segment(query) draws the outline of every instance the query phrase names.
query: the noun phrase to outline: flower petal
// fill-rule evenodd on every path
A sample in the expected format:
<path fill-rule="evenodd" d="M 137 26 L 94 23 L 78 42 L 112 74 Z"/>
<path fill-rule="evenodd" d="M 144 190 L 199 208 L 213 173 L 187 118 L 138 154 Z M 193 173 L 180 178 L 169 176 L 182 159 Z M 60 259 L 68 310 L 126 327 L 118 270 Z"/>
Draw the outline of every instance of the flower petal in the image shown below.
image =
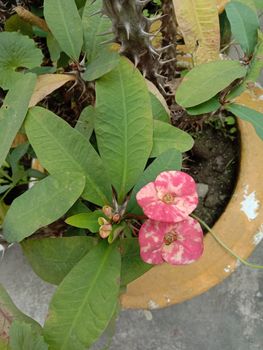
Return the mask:
<path fill-rule="evenodd" d="M 203 234 L 202 229 L 200 225 L 197 221 L 190 217 L 185 220 L 173 225 L 173 230 L 178 234 L 178 239 L 169 245 L 163 244 L 162 251 L 162 256 L 164 260 L 170 264 L 176 265 L 180 265 L 189 264 L 199 259 L 203 252 Z"/>
<path fill-rule="evenodd" d="M 175 223 L 183 220 L 188 216 L 189 212 L 188 208 L 184 209 L 183 204 L 177 207 L 176 205 L 167 204 L 159 200 L 150 203 L 146 206 L 143 207 L 144 214 L 151 219 L 157 221 L 171 223 Z"/>
<path fill-rule="evenodd" d="M 143 187 L 141 189 L 137 194 L 136 197 L 138 204 L 143 208 L 151 203 L 153 203 L 157 201 L 158 200 L 156 190 L 153 182 L 151 182 L 149 183 Z"/>
<path fill-rule="evenodd" d="M 162 264 L 164 261 L 162 257 L 162 247 L 164 235 L 165 234 L 163 230 L 162 223 L 150 220 L 146 220 L 141 227 L 139 232 L 139 236 L 140 254 L 143 261 L 150 264 Z"/>
<path fill-rule="evenodd" d="M 164 194 L 169 193 L 173 194 L 180 197 L 195 195 L 196 193 L 196 185 L 194 179 L 189 175 L 184 172 L 178 171 L 166 171 L 159 174 L 154 182 L 155 187 L 157 191 Z"/>

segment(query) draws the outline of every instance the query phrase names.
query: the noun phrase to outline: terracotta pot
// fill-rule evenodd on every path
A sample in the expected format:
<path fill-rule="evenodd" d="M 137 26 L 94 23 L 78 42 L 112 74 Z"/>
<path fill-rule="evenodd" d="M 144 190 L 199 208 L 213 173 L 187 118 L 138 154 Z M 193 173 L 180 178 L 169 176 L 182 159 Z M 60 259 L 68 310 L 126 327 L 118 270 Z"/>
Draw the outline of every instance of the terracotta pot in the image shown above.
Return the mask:
<path fill-rule="evenodd" d="M 127 293 L 122 296 L 122 306 L 125 308 L 147 308 L 151 309 L 168 306 L 174 304 L 179 303 L 196 296 L 206 291 L 219 283 L 231 274 L 240 263 L 228 253 L 215 241 L 211 235 L 207 234 L 205 237 L 205 249 L 202 258 L 198 261 L 190 265 L 174 267 L 170 265 L 165 264 L 154 267 L 151 270 L 128 286 Z M 240 121 L 239 123 L 241 135 L 241 158 L 240 171 L 235 191 L 225 211 L 213 227 L 213 229 L 226 245 L 243 258 L 247 258 L 252 252 L 263 237 L 263 211 L 261 207 L 263 200 L 263 188 L 262 183 L 263 161 L 262 141 L 257 136 L 252 126 L 246 122 Z"/>

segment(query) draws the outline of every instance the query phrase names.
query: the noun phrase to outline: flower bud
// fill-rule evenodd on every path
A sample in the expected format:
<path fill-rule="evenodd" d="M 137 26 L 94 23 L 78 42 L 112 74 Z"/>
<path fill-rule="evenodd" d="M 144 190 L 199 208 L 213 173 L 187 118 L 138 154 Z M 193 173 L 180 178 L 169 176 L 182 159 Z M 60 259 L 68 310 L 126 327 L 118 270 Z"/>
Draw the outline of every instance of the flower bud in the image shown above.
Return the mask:
<path fill-rule="evenodd" d="M 103 217 L 99 217 L 98 220 L 98 222 L 100 226 L 105 225 L 110 223 Z"/>
<path fill-rule="evenodd" d="M 114 223 L 118 223 L 119 222 L 121 218 L 119 214 L 117 213 L 113 215 L 112 220 Z"/>
<path fill-rule="evenodd" d="M 103 206 L 102 211 L 105 215 L 106 216 L 110 219 L 112 219 L 113 215 L 113 208 L 110 208 L 112 207 L 105 205 L 107 206 Z"/>
<path fill-rule="evenodd" d="M 112 229 L 112 225 L 110 224 L 104 224 L 106 225 L 102 225 L 99 230 L 99 235 L 102 236 L 100 237 L 104 239 L 108 237 L 111 233 Z"/>

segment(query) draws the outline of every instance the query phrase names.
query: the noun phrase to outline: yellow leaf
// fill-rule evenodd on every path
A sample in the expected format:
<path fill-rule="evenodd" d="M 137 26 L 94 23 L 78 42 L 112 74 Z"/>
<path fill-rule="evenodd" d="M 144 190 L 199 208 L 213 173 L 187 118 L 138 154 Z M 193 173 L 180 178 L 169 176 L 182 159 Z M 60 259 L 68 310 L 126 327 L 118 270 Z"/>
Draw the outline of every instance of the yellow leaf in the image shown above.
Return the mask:
<path fill-rule="evenodd" d="M 22 144 L 26 143 L 27 142 L 27 138 L 25 134 L 21 133 L 18 133 L 15 138 L 11 146 L 11 148 L 15 148 Z"/>
<path fill-rule="evenodd" d="M 220 39 L 219 19 L 216 0 L 173 0 L 175 12 L 178 24 L 188 50 L 193 56 L 194 64 L 200 64 L 219 59 Z"/>
<path fill-rule="evenodd" d="M 259 84 L 255 83 L 251 83 L 248 90 L 244 91 L 241 95 L 234 99 L 233 102 L 240 105 L 253 109 L 261 113 L 263 113 L 263 89 Z"/>
<path fill-rule="evenodd" d="M 160 30 L 162 25 L 162 21 L 160 20 L 159 20 L 155 22 L 154 21 L 150 28 L 150 33 L 154 33 L 153 34 L 157 33 L 153 39 L 151 43 L 152 43 L 153 47 L 158 48 L 160 48 L 162 43 L 162 34 Z"/>
<path fill-rule="evenodd" d="M 32 96 L 29 104 L 29 108 L 34 106 L 44 98 L 50 94 L 54 91 L 62 86 L 67 82 L 76 80 L 76 78 L 74 75 L 64 74 L 43 74 L 45 75 L 41 75 L 37 78 L 37 82 Z"/>

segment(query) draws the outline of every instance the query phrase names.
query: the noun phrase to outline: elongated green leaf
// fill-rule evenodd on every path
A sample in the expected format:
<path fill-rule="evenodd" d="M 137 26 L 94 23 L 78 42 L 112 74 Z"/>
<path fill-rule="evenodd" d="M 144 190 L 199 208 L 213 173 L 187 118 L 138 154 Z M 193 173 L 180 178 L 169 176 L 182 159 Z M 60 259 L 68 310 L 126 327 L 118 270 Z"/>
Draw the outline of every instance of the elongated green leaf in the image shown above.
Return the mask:
<path fill-rule="evenodd" d="M 140 256 L 140 250 L 138 240 L 137 238 L 133 238 L 129 239 L 125 239 L 121 240 L 122 265 L 121 266 L 121 286 L 126 286 L 127 285 L 139 277 L 152 268 L 152 265 L 143 262 Z"/>
<path fill-rule="evenodd" d="M 76 130 L 60 118 L 51 112 L 45 109 L 38 107 L 30 109 L 25 124 L 26 132 L 30 142 L 34 149 L 41 163 L 51 174 L 63 171 L 74 171 L 83 173 L 86 177 L 86 186 L 82 195 L 84 199 L 99 205 L 105 205 L 110 201 L 111 195 L 111 190 L 109 181 L 105 173 L 104 167 L 100 158 L 89 142 Z"/>
<path fill-rule="evenodd" d="M 14 200 L 6 215 L 3 227 L 6 240 L 10 242 L 19 242 L 34 233 L 36 230 L 53 222 L 66 213 L 67 211 L 82 194 L 85 184 L 85 179 L 84 175 L 72 172 L 64 172 L 57 175 L 48 176 L 22 195 Z"/>
<path fill-rule="evenodd" d="M 114 51 L 109 45 L 105 47 L 104 47 L 99 51 L 98 52 L 96 57 L 89 63 L 88 64 L 85 71 L 82 76 L 83 79 L 87 81 L 91 81 L 95 80 L 108 73 L 112 70 L 119 64 L 120 56 L 116 50 Z"/>
<path fill-rule="evenodd" d="M 97 12 L 102 8 L 103 4 L 103 0 L 96 0 L 95 2 L 92 0 L 87 0 L 83 11 L 82 18 L 82 22 L 84 34 L 84 49 L 86 53 L 88 62 L 92 62 L 96 57 L 98 53 L 103 49 L 103 45 L 101 43 L 110 39 L 113 37 L 113 34 L 100 35 L 100 34 L 111 31 L 112 25 L 111 21 L 107 16 L 102 16 L 98 13 L 99 14 L 93 15 Z"/>
<path fill-rule="evenodd" d="M 185 76 L 176 93 L 176 100 L 178 104 L 185 108 L 193 107 L 209 100 L 232 83 L 233 81 L 246 75 L 246 69 L 240 65 L 239 61 L 221 61 L 209 62 L 209 63 L 200 65 L 194 68 Z"/>
<path fill-rule="evenodd" d="M 156 157 L 160 155 L 164 152 L 170 149 L 174 148 L 181 152 L 187 151 L 191 149 L 194 143 L 193 138 L 187 133 L 178 128 L 175 127 L 170 124 L 158 120 L 154 120 L 153 146 L 151 154 L 151 157 Z"/>
<path fill-rule="evenodd" d="M 217 97 L 213 97 L 213 98 L 199 105 L 187 109 L 187 113 L 190 115 L 199 115 L 213 112 L 219 109 L 221 105 Z"/>
<path fill-rule="evenodd" d="M 96 116 L 96 111 L 94 107 L 93 106 L 89 106 L 85 108 L 84 108 L 81 114 L 75 127 L 75 129 L 79 131 L 87 140 L 89 140 L 91 136 L 94 129 L 94 125 Z"/>
<path fill-rule="evenodd" d="M 100 225 L 98 224 L 98 220 L 100 217 L 104 217 L 104 215 L 101 210 L 96 210 L 96 211 L 88 213 L 83 213 L 77 214 L 67 218 L 65 221 L 66 223 L 75 227 L 81 228 L 85 228 L 94 233 L 98 233 Z"/>
<path fill-rule="evenodd" d="M 64 52 L 73 59 L 77 61 L 80 55 L 83 43 L 83 35 L 82 24 L 80 16 L 74 0 L 69 0 L 65 1 L 61 0 L 44 0 L 44 16 L 47 23 L 52 33 L 56 39 L 59 45 Z"/>
<path fill-rule="evenodd" d="M 48 350 L 48 346 L 45 342 L 43 336 L 42 336 L 31 327 L 31 325 L 21 321 L 14 321 L 10 329 L 10 350 Z"/>
<path fill-rule="evenodd" d="M 259 23 L 257 15 L 255 11 L 248 6 L 240 2 L 236 1 L 232 1 L 226 6 L 225 10 L 230 23 L 232 32 L 235 39 L 237 43 L 239 43 L 244 52 L 248 55 L 252 54 L 256 45 L 258 36 L 257 32 L 259 27 Z"/>
<path fill-rule="evenodd" d="M 152 114 L 148 90 L 144 79 L 139 72 L 127 59 L 122 58 L 119 66 L 108 74 L 97 81 L 96 88 L 98 118 L 96 118 L 95 127 L 99 151 L 104 164 L 113 185 L 117 191 L 119 196 L 119 200 L 122 201 L 125 195 L 133 186 L 138 178 L 142 173 L 152 148 Z"/>
<path fill-rule="evenodd" d="M 168 122 L 170 121 L 170 117 L 169 115 L 162 104 L 156 96 L 152 93 L 150 93 L 150 97 L 151 101 L 153 118 L 157 120 L 158 120 L 169 123 Z"/>
<path fill-rule="evenodd" d="M 0 166 L 2 165 L 8 153 L 13 141 L 23 122 L 28 108 L 29 102 L 35 86 L 36 82 L 36 75 L 28 73 L 18 80 L 7 94 L 3 105 L 0 110 Z"/>
<path fill-rule="evenodd" d="M 45 338 L 50 346 L 50 350 L 84 350 L 96 341 L 108 325 L 115 311 L 118 299 L 121 262 L 120 256 L 117 245 L 113 244 L 109 246 L 106 241 L 102 241 L 85 256 L 79 262 L 70 272 L 65 278 L 56 291 L 51 301 L 48 317 L 44 327 Z"/>
<path fill-rule="evenodd" d="M 92 249 L 97 242 L 96 238 L 80 236 L 82 237 L 75 236 L 77 237 L 50 238 L 38 239 L 30 239 L 24 240 L 21 244 L 23 251 L 34 271 L 40 278 L 49 283 L 57 285 L 61 283 L 64 278 L 77 263 Z"/>
<path fill-rule="evenodd" d="M 6 90 L 12 88 L 17 81 L 22 78 L 23 81 L 25 75 L 21 72 L 18 71 L 26 68 L 31 69 L 41 65 L 43 56 L 40 50 L 36 46 L 34 41 L 26 36 L 20 34 L 15 32 L 1 32 L 0 35 L 0 87 Z M 20 93 L 18 95 L 21 99 L 21 95 L 27 94 L 26 88 L 20 90 Z M 20 94 L 22 90 L 24 94 Z"/>
<path fill-rule="evenodd" d="M 161 172 L 171 170 L 180 170 L 182 166 L 182 156 L 180 152 L 174 149 L 170 149 L 163 153 L 150 164 L 146 169 L 138 181 L 133 190 L 131 194 L 130 199 L 127 210 L 127 212 L 131 212 L 142 213 L 140 208 L 137 204 L 136 199 L 136 195 L 139 190 L 148 183 L 155 180 L 155 179 Z"/>
<path fill-rule="evenodd" d="M 263 113 L 261 113 L 250 108 L 240 105 L 233 103 L 226 107 L 227 110 L 231 112 L 236 116 L 242 119 L 251 123 L 254 127 L 258 135 L 262 140 L 263 138 Z"/>
<path fill-rule="evenodd" d="M 1 284 L 0 285 L 0 349 L 7 350 L 8 348 L 8 341 L 10 329 L 12 322 L 16 320 L 22 321 L 32 325 L 32 329 L 38 332 L 41 332 L 41 328 L 39 324 L 35 321 L 21 312 L 15 305 L 12 301 L 10 297 Z"/>

